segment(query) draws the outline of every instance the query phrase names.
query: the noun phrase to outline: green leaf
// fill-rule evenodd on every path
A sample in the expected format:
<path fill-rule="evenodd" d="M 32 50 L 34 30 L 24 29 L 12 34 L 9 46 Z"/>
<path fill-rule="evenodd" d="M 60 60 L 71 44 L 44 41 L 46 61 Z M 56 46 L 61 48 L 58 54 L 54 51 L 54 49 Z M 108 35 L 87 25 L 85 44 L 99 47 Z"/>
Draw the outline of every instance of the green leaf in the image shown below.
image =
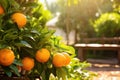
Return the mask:
<path fill-rule="evenodd" d="M 19 35 L 14 35 L 11 33 L 4 35 L 4 39 L 12 39 L 13 40 L 17 38 L 18 36 Z"/>
<path fill-rule="evenodd" d="M 34 57 L 35 56 L 35 52 L 36 50 L 32 48 L 22 47 L 24 48 L 20 48 L 23 50 L 20 51 L 22 51 L 20 55 L 21 55 L 21 57 L 25 56 L 29 56 Z"/>
<path fill-rule="evenodd" d="M 13 63 L 14 64 L 19 66 L 23 66 L 22 65 L 21 61 L 15 59 Z"/>
<path fill-rule="evenodd" d="M 15 0 L 8 0 L 8 1 L 11 7 L 12 5 L 13 9 L 18 10 L 20 6 L 19 5 Z"/>
<path fill-rule="evenodd" d="M 40 46 L 42 45 L 40 44 L 45 44 L 46 43 L 50 40 L 51 34 L 46 34 L 45 36 L 40 39 L 37 45 Z"/>
<path fill-rule="evenodd" d="M 19 75 L 20 77 L 20 74 L 17 67 L 14 65 L 11 65 L 9 66 L 11 70 L 12 69 L 18 77 Z"/>
<path fill-rule="evenodd" d="M 10 77 L 12 76 L 12 73 L 9 67 L 3 67 L 3 69 L 6 75 Z"/>
<path fill-rule="evenodd" d="M 23 39 L 30 45 L 32 46 L 30 47 L 35 47 L 36 46 L 35 42 L 36 43 L 34 38 L 31 36 L 24 36 Z"/>
<path fill-rule="evenodd" d="M 67 72 L 66 72 L 65 68 L 57 68 L 56 71 L 57 76 L 60 80 L 62 77 L 62 80 L 66 80 L 67 76 Z"/>
<path fill-rule="evenodd" d="M 39 35 L 42 34 L 37 31 L 38 30 L 33 30 L 31 31 L 30 32 L 30 33 Z"/>
<path fill-rule="evenodd" d="M 43 74 L 42 73 L 44 70 L 44 66 L 43 68 L 42 64 L 38 63 L 35 63 L 37 64 L 35 67 L 39 73 L 39 74 Z"/>
<path fill-rule="evenodd" d="M 63 48 L 66 49 L 67 52 L 71 54 L 75 54 L 75 49 L 71 46 L 63 45 L 59 45 Z"/>
<path fill-rule="evenodd" d="M 32 48 L 32 46 L 28 43 L 26 41 L 22 41 L 19 43 L 15 43 L 16 46 L 21 47 L 25 47 Z"/>

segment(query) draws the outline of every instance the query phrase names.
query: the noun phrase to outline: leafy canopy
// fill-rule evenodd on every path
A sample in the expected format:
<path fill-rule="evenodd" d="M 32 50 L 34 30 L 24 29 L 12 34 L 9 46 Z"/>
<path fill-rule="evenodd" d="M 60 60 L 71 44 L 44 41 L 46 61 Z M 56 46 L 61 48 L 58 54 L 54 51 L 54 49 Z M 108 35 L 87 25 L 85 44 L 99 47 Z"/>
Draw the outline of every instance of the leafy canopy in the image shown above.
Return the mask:
<path fill-rule="evenodd" d="M 95 30 L 96 28 L 97 36 L 102 37 L 113 37 L 120 36 L 120 15 L 117 13 L 106 13 L 102 15 L 101 16 L 101 17 L 96 20 L 94 24 Z"/>

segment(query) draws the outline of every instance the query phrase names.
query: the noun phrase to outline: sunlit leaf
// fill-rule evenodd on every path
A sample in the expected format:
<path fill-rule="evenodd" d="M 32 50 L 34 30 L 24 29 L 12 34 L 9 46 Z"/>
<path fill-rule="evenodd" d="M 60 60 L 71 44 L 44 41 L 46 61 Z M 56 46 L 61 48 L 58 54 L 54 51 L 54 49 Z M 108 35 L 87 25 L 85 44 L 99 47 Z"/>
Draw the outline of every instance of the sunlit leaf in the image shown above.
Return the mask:
<path fill-rule="evenodd" d="M 60 80 L 61 77 L 62 80 L 66 80 L 67 76 L 66 78 L 67 75 L 65 74 L 67 74 L 65 69 L 63 68 L 57 68 L 56 71 L 57 76 Z"/>

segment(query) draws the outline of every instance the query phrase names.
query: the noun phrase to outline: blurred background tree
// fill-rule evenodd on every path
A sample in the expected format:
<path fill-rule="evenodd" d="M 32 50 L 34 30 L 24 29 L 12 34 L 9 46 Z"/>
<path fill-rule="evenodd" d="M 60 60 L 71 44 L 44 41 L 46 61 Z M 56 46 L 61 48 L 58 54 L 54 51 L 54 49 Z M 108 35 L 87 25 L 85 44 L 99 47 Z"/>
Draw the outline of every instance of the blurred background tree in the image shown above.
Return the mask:
<path fill-rule="evenodd" d="M 96 31 L 96 36 L 99 37 L 119 37 L 120 35 L 120 1 L 118 0 L 112 0 L 114 1 L 110 0 L 112 1 L 112 5 L 111 6 L 112 8 L 110 12 L 106 12 L 102 13 L 96 20 L 95 19 L 93 25 Z M 105 11 L 108 10 L 107 8 Z"/>
<path fill-rule="evenodd" d="M 75 43 L 80 42 L 81 39 L 82 41 L 82 38 L 90 37 L 94 37 L 98 36 L 95 34 L 97 34 L 93 26 L 95 20 L 99 18 L 102 14 L 106 13 L 115 12 L 119 13 L 119 9 L 120 9 L 119 5 L 120 1 L 118 0 L 98 0 L 100 1 L 96 0 L 56 0 L 58 1 L 51 3 L 53 4 L 49 4 L 48 8 L 54 15 L 54 17 L 57 12 L 61 13 L 60 14 L 58 20 L 56 24 L 56 27 L 62 28 L 65 33 L 66 33 L 66 37 L 69 44 L 69 40 L 68 36 L 72 29 L 73 30 L 75 31 Z"/>

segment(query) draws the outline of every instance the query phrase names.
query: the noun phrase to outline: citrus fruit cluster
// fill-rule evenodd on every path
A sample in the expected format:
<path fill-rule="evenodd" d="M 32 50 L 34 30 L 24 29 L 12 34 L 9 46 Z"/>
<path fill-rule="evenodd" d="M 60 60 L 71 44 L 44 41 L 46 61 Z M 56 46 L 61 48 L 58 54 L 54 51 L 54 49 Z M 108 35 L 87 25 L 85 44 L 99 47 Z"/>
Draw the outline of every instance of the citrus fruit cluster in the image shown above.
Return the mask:
<path fill-rule="evenodd" d="M 70 62 L 70 58 L 69 54 L 65 53 L 57 53 L 53 56 L 52 63 L 55 67 L 60 67 L 68 65 Z M 50 53 L 48 49 L 44 48 L 41 49 L 36 51 L 35 56 L 35 58 L 38 62 L 43 63 L 47 62 L 48 61 L 50 57 Z M 23 57 L 22 64 L 23 64 L 22 68 L 25 70 L 30 70 L 34 67 L 35 63 L 34 64 L 34 59 L 33 59 L 29 57 L 25 57 L 24 59 Z"/>
<path fill-rule="evenodd" d="M 70 58 L 69 54 L 65 53 L 58 53 L 53 56 L 53 60 L 52 63 L 53 63 L 55 67 L 60 67 L 68 65 L 70 62 Z"/>
<path fill-rule="evenodd" d="M 14 52 L 10 49 L 4 48 L 6 49 L 1 49 L 0 52 L 0 64 L 4 66 L 8 66 L 12 64 L 14 61 L 15 57 Z M 54 55 L 53 58 L 52 62 L 55 67 L 60 67 L 68 65 L 70 62 L 70 56 L 66 53 L 58 53 Z M 35 58 L 38 62 L 43 63 L 47 62 L 49 60 L 50 56 L 50 51 L 49 53 L 48 49 L 43 48 L 39 50 L 35 53 Z M 35 63 L 34 64 L 34 59 L 29 57 L 24 57 L 22 60 L 22 64 L 23 64 L 22 68 L 25 70 L 30 70 L 34 67 Z"/>
<path fill-rule="evenodd" d="M 39 67 L 46 70 L 42 70 L 44 71 L 49 70 L 48 64 L 52 65 L 52 69 L 51 72 L 52 74 L 55 69 L 55 68 L 62 67 L 69 65 L 70 61 L 70 55 L 67 53 L 63 52 L 59 53 L 60 51 L 59 50 L 55 48 L 56 50 L 52 52 L 53 49 L 52 49 L 55 44 L 54 43 L 51 47 L 52 42 L 50 41 L 52 40 L 51 37 L 47 38 L 49 37 L 47 36 L 52 36 L 53 32 L 51 32 L 45 29 L 45 28 L 43 29 L 37 25 L 38 26 L 33 27 L 33 25 L 36 25 L 34 21 L 34 20 L 29 20 L 30 18 L 35 19 L 30 16 L 26 16 L 24 13 L 15 11 L 13 12 L 7 13 L 6 9 L 4 9 L 1 5 L 0 7 L 0 13 L 1 19 L 3 19 L 5 25 L 2 25 L 1 29 L 2 29 L 4 33 L 2 36 L 5 36 L 5 39 L 1 38 L 5 43 L 5 47 L 1 47 L 0 52 L 0 66 L 5 67 L 3 66 L 10 68 L 10 69 L 9 72 L 15 72 L 19 76 L 18 74 L 21 73 L 22 75 L 22 70 L 29 71 L 32 73 L 32 70 L 34 74 L 34 72 L 38 72 L 39 74 L 39 68 L 37 67 L 41 66 Z M 6 29 L 6 25 L 7 25 L 12 27 L 7 28 Z M 1 45 L 4 45 L 4 43 L 1 42 Z M 38 28 L 40 28 L 40 30 L 35 30 Z M 9 45 L 9 41 L 13 43 L 11 43 Z M 13 68 L 17 68 L 19 70 L 14 69 Z M 33 21 L 34 24 L 32 24 L 32 21 Z M 5 48 L 8 47 L 10 47 L 10 50 L 9 48 Z M 18 64 L 17 62 L 18 59 Z M 30 48 L 29 46 L 30 44 Z M 9 67 L 13 67 L 11 68 Z M 41 32 L 42 31 L 44 32 Z M 50 34 L 47 34 L 48 33 Z M 43 42 L 44 41 L 46 42 Z M 38 44 L 39 43 L 41 44 Z M 27 50 L 28 49 L 30 50 Z"/>
<path fill-rule="evenodd" d="M 37 50 L 37 52 L 35 54 L 35 58 L 38 62 L 43 63 L 47 62 L 48 61 L 50 57 L 50 52 L 45 48 L 41 48 L 43 49 Z M 30 70 L 34 67 L 35 63 L 34 64 L 34 59 L 29 57 L 24 57 L 22 60 L 22 64 L 23 64 L 22 68 L 25 70 Z"/>

